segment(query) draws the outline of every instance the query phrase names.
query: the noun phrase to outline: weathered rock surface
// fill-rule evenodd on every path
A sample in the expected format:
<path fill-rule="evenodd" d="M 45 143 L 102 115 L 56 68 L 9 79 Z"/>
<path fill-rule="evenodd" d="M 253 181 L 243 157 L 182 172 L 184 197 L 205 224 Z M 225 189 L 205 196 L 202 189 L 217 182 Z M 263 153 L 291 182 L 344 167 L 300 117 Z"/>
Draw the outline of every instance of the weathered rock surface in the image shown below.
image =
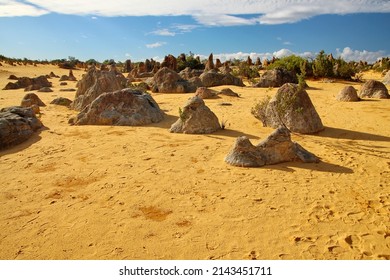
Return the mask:
<path fill-rule="evenodd" d="M 390 85 L 390 70 L 388 71 L 387 71 L 386 75 L 385 75 L 383 80 L 383 84 L 388 85 Z"/>
<path fill-rule="evenodd" d="M 277 128 L 281 125 L 285 125 L 290 130 L 297 133 L 310 134 L 318 132 L 324 129 L 324 127 L 320 118 L 306 91 L 295 84 L 288 83 L 280 87 L 274 97 L 266 104 L 262 107 L 252 112 L 255 116 L 257 118 L 261 120 L 264 126 Z"/>
<path fill-rule="evenodd" d="M 202 74 L 199 77 L 204 87 L 209 87 L 225 85 L 229 85 L 244 86 L 242 79 L 239 78 L 234 76 L 229 73 L 223 74 L 224 73 L 219 73 L 215 70 L 211 70 L 206 72 L 206 71 Z"/>
<path fill-rule="evenodd" d="M 137 126 L 160 122 L 164 118 L 164 114 L 155 101 L 150 95 L 137 90 L 127 89 L 120 90 L 101 94 L 89 105 L 74 118 L 70 120 L 70 124 L 81 125 L 106 125 L 129 126 Z"/>
<path fill-rule="evenodd" d="M 205 71 L 213 70 L 215 68 L 213 60 L 213 55 L 212 52 L 209 56 L 207 61 L 205 65 Z"/>
<path fill-rule="evenodd" d="M 205 99 L 216 98 L 217 96 L 216 92 L 208 88 L 204 87 L 198 87 L 195 93 L 195 96 L 197 96 L 203 99 Z"/>
<path fill-rule="evenodd" d="M 340 91 L 336 97 L 336 100 L 340 101 L 349 102 L 355 102 L 360 100 L 357 94 L 357 93 L 356 89 L 352 86 L 346 86 Z"/>
<path fill-rule="evenodd" d="M 239 97 L 239 95 L 229 88 L 225 88 L 221 90 L 219 94 L 233 97 Z"/>
<path fill-rule="evenodd" d="M 49 82 L 45 76 L 41 76 L 34 78 L 24 77 L 18 78 L 17 82 L 11 83 L 13 82 L 8 83 L 3 89 L 3 90 L 16 89 L 25 88 L 26 91 L 34 90 L 38 90 L 44 87 L 50 87 L 52 86 L 51 82 Z"/>
<path fill-rule="evenodd" d="M 390 97 L 390 96 L 386 87 L 383 83 L 375 80 L 369 80 L 363 84 L 359 92 L 359 97 L 362 98 L 372 98 L 385 99 L 389 99 Z"/>
<path fill-rule="evenodd" d="M 75 97 L 75 99 L 71 105 L 71 108 L 77 110 L 81 111 L 101 94 L 107 92 L 111 92 L 122 89 L 122 87 L 120 83 L 120 79 L 117 78 L 115 73 L 113 72 L 102 70 L 98 70 L 94 67 L 91 67 L 88 71 L 77 84 L 78 88 Z"/>
<path fill-rule="evenodd" d="M 0 110 L 0 149 L 1 149 L 21 143 L 25 141 L 32 136 L 35 131 L 42 127 L 42 124 L 40 120 L 36 118 L 32 108 L 27 108 L 15 106 L 16 107 L 10 107 L 4 108 Z"/>
<path fill-rule="evenodd" d="M 52 104 L 63 106 L 69 107 L 72 102 L 73 101 L 67 98 L 61 97 L 57 97 L 59 98 L 56 98 L 52 101 L 49 103 Z"/>
<path fill-rule="evenodd" d="M 163 67 L 156 73 L 151 81 L 152 82 L 151 86 L 152 92 L 167 93 L 182 93 L 195 92 L 198 83 L 196 77 L 188 81 L 181 78 L 179 74 L 173 70 L 166 67 Z"/>
<path fill-rule="evenodd" d="M 38 92 L 53 92 L 53 90 L 49 87 L 43 87 L 39 89 Z"/>
<path fill-rule="evenodd" d="M 180 133 L 197 134 L 205 134 L 214 132 L 222 128 L 221 127 L 217 117 L 205 104 L 203 100 L 199 97 L 195 96 L 188 100 L 183 108 L 180 113 L 179 119 L 170 127 L 170 132 Z"/>
<path fill-rule="evenodd" d="M 246 136 L 237 137 L 236 141 L 228 154 L 225 158 L 225 162 L 226 162 L 234 166 L 247 167 L 257 167 L 292 161 L 301 161 L 307 163 L 312 163 L 319 162 L 319 158 L 306 150 L 296 142 L 291 141 L 290 131 L 283 127 L 279 127 L 263 141 L 256 146 L 254 146 Z"/>
<path fill-rule="evenodd" d="M 279 87 L 286 83 L 298 83 L 298 81 L 295 73 L 291 71 L 288 71 L 284 69 L 280 68 L 281 69 L 266 70 L 260 78 L 259 82 L 254 85 L 256 87 L 268 88 L 269 87 Z"/>
<path fill-rule="evenodd" d="M 21 102 L 21 107 L 30 107 L 34 105 L 36 105 L 42 107 L 46 106 L 42 100 L 34 93 L 29 93 L 25 95 Z"/>

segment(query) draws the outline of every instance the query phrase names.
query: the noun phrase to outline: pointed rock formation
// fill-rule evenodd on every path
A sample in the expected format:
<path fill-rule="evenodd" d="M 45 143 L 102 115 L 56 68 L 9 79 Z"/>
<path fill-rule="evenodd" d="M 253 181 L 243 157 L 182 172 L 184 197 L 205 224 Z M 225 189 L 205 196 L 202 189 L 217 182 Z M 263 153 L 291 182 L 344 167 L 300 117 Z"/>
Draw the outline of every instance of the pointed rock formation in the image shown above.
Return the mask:
<path fill-rule="evenodd" d="M 252 114 L 257 118 L 261 120 L 264 126 L 277 128 L 281 125 L 285 125 L 290 131 L 305 134 L 310 134 L 318 132 L 324 129 L 324 127 L 320 118 L 306 91 L 295 84 L 288 83 L 280 87 L 275 96 L 270 101 L 265 103 L 260 106 L 256 107 L 252 110 Z"/>
<path fill-rule="evenodd" d="M 170 132 L 180 133 L 197 134 L 206 134 L 214 132 L 222 128 L 221 127 L 217 117 L 205 104 L 203 100 L 199 97 L 195 96 L 188 100 L 182 110 L 180 108 L 180 114 L 179 119 L 170 127 Z"/>
<path fill-rule="evenodd" d="M 95 99 L 100 95 L 105 92 L 112 92 L 123 88 L 120 83 L 120 79 L 117 78 L 114 72 L 98 70 L 94 67 L 91 67 L 88 71 L 83 77 L 77 84 L 78 88 L 73 102 L 70 107 L 73 109 L 81 111 Z"/>
<path fill-rule="evenodd" d="M 225 158 L 225 162 L 226 162 L 234 166 L 247 167 L 257 167 L 292 161 L 301 161 L 307 163 L 312 163 L 319 162 L 319 158 L 306 150 L 296 142 L 291 141 L 290 131 L 283 127 L 279 127 L 263 141 L 256 146 L 254 146 L 246 136 L 237 137 L 236 141 L 228 154 Z"/>
<path fill-rule="evenodd" d="M 205 66 L 205 72 L 212 70 L 215 68 L 213 60 L 213 56 L 212 52 L 209 56 Z"/>
<path fill-rule="evenodd" d="M 21 107 L 30 107 L 34 105 L 43 107 L 46 106 L 42 100 L 34 93 L 29 93 L 25 95 L 21 102 Z"/>

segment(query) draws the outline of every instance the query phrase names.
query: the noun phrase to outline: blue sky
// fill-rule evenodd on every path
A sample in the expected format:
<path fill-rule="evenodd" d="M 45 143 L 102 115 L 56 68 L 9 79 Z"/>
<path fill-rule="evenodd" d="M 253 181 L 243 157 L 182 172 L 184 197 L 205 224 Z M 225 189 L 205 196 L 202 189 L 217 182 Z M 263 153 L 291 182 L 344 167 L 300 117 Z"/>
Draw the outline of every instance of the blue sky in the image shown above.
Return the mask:
<path fill-rule="evenodd" d="M 47 59 L 66 58 L 70 55 L 82 60 L 93 58 L 102 61 L 106 59 L 142 61 L 149 57 L 160 61 L 167 54 L 177 55 L 191 52 L 204 58 L 212 53 L 223 61 L 232 58 L 245 59 L 249 55 L 253 58 L 260 57 L 261 59 L 292 54 L 307 56 L 313 56 L 322 49 L 336 56 L 340 56 L 347 60 L 365 60 L 372 62 L 381 57 L 390 55 L 390 38 L 388 29 L 390 25 L 390 1 L 366 0 L 330 0 L 326 1 L 312 0 L 189 0 L 114 0 L 110 1 L 76 0 L 59 1 L 41 0 L 20 1 L 16 0 L 0 0 L 0 54 L 11 57 L 37 59 Z"/>

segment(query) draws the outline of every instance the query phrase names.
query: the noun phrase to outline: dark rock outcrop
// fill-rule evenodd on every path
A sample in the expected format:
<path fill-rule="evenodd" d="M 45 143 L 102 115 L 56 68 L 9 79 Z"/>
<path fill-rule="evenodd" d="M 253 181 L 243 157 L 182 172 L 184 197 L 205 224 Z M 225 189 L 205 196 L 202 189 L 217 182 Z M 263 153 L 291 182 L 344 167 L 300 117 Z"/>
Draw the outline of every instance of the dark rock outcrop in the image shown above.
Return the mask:
<path fill-rule="evenodd" d="M 314 163 L 319 162 L 319 158 L 306 150 L 296 142 L 291 141 L 290 131 L 283 127 L 279 127 L 264 140 L 255 146 L 250 141 L 245 135 L 237 138 L 235 143 L 228 154 L 225 158 L 225 162 L 226 162 L 234 166 L 247 167 L 257 167 L 292 161 L 301 161 L 307 163 Z"/>
<path fill-rule="evenodd" d="M 359 92 L 359 97 L 362 98 L 372 98 L 385 99 L 389 99 L 390 97 L 388 90 L 385 85 L 381 82 L 374 80 L 369 80 L 363 84 Z"/>
<path fill-rule="evenodd" d="M 276 68 L 278 69 L 268 70 L 261 75 L 259 82 L 258 82 L 253 86 L 258 87 L 266 88 L 271 87 L 279 87 L 286 83 L 298 83 L 298 81 L 295 73 L 281 68 Z"/>
<path fill-rule="evenodd" d="M 23 142 L 32 136 L 35 131 L 42 127 L 42 124 L 40 120 L 36 118 L 32 108 L 18 107 L 8 107 L 0 110 L 0 149 L 6 148 Z"/>
<path fill-rule="evenodd" d="M 167 67 L 168 68 L 174 71 L 177 71 L 177 60 L 173 55 L 169 54 L 169 55 L 164 57 L 164 61 L 161 64 L 161 68 Z"/>
<path fill-rule="evenodd" d="M 130 89 L 120 90 L 101 94 L 89 105 L 74 118 L 70 120 L 70 124 L 81 125 L 106 125 L 129 126 L 137 126 L 160 122 L 164 118 L 164 114 L 155 101 L 149 94 Z"/>
<path fill-rule="evenodd" d="M 222 128 L 221 127 L 217 117 L 205 104 L 203 100 L 199 97 L 195 96 L 188 100 L 183 109 L 179 111 L 180 115 L 178 120 L 170 127 L 170 132 L 180 133 L 197 134 L 205 134 L 214 132 Z"/>
<path fill-rule="evenodd" d="M 11 83 L 13 82 L 8 83 L 3 90 L 25 88 L 26 91 L 37 90 L 38 90 L 44 87 L 50 87 L 52 86 L 51 82 L 49 82 L 45 76 L 41 76 L 34 78 L 24 77 L 18 78 L 17 82 Z"/>
<path fill-rule="evenodd" d="M 213 55 L 212 52 L 209 56 L 205 66 L 205 71 L 209 71 L 214 69 L 215 68 L 213 60 Z"/>

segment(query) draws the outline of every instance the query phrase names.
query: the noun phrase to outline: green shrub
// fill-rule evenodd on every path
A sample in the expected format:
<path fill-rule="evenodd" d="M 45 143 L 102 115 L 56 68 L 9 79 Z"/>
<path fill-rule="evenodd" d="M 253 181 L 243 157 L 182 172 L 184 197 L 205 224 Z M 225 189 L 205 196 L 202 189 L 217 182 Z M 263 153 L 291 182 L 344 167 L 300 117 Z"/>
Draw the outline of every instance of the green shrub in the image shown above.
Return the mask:
<path fill-rule="evenodd" d="M 253 107 L 251 109 L 251 113 L 253 116 L 261 121 L 264 127 L 267 126 L 266 121 L 266 110 L 271 98 L 268 94 L 265 98 L 264 98 Z"/>
<path fill-rule="evenodd" d="M 333 64 L 331 60 L 328 57 L 322 49 L 313 62 L 313 73 L 315 77 L 333 77 Z"/>
<path fill-rule="evenodd" d="M 276 61 L 267 67 L 267 69 L 270 69 L 283 68 L 289 71 L 293 71 L 298 74 L 302 74 L 302 67 L 304 67 L 304 71 L 307 72 L 308 68 L 307 70 L 306 68 L 309 63 L 307 60 L 301 57 L 295 55 L 291 55 L 276 60 Z"/>

